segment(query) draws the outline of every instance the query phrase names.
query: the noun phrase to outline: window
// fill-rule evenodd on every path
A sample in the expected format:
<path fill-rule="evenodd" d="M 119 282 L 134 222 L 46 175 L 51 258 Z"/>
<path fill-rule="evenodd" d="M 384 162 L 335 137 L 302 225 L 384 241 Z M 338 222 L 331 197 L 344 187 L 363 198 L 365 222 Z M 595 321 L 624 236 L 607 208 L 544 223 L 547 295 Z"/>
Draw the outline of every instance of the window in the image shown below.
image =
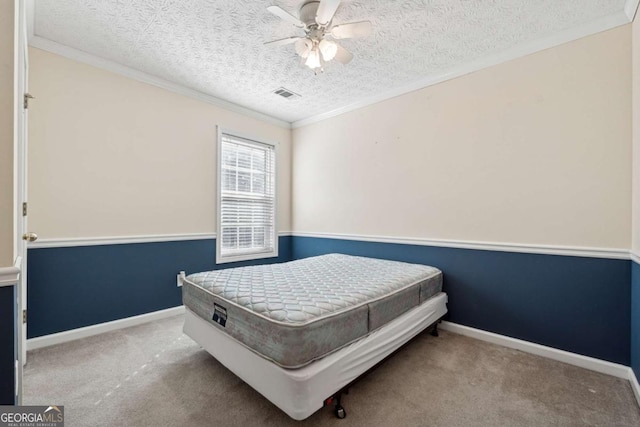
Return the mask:
<path fill-rule="evenodd" d="M 221 263 L 277 256 L 276 215 L 276 192 L 275 145 L 246 138 L 220 129 L 218 135 L 218 208 L 217 249 L 216 253 L 217 263 Z"/>

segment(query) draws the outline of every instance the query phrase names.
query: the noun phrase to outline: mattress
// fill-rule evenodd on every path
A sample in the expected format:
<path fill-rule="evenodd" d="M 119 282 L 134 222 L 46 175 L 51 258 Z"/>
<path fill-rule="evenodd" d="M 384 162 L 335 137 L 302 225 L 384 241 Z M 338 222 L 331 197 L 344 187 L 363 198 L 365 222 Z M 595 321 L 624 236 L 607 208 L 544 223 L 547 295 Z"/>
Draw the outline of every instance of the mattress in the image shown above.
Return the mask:
<path fill-rule="evenodd" d="M 285 263 L 235 268 L 198 273 L 187 276 L 183 285 L 183 302 L 186 307 L 261 356 L 285 368 L 298 368 L 327 355 L 371 333 L 442 290 L 442 272 L 429 266 L 338 254 L 330 254 Z"/>
<path fill-rule="evenodd" d="M 323 358 L 298 369 L 285 369 L 272 363 L 249 349 L 209 322 L 187 309 L 185 317 L 184 332 L 198 343 L 221 363 L 295 420 L 305 419 L 323 406 L 323 401 L 351 383 L 361 375 L 398 349 L 412 338 L 444 316 L 446 312 L 447 295 L 440 293 L 412 309 L 365 337 Z"/>

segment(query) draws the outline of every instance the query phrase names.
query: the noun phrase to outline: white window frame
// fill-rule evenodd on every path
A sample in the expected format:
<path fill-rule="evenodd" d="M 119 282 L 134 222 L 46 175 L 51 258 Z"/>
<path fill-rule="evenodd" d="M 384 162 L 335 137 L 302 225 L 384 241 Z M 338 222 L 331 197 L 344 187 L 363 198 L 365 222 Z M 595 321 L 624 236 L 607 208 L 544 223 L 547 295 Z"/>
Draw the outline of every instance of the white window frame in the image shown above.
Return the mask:
<path fill-rule="evenodd" d="M 217 177 L 216 190 L 217 194 L 216 221 L 217 225 L 216 244 L 216 264 L 220 264 L 243 261 L 254 260 L 278 257 L 278 243 L 279 237 L 278 228 L 278 211 L 277 207 L 278 201 L 278 143 L 260 138 L 217 126 L 217 157 L 216 161 L 217 173 Z M 244 139 L 253 142 L 273 147 L 274 163 L 274 213 L 273 218 L 274 222 L 273 229 L 273 250 L 266 252 L 254 252 L 235 255 L 228 255 L 222 256 L 221 252 L 222 242 L 222 202 L 222 136 L 223 134 Z"/>

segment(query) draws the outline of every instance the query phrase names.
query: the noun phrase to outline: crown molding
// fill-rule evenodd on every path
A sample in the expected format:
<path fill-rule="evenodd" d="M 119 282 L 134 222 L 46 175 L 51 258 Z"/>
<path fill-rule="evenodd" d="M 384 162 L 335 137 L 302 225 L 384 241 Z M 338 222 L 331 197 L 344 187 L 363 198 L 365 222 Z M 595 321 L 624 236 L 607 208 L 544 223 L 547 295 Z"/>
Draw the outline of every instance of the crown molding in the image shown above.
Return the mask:
<path fill-rule="evenodd" d="M 293 122 L 291 126 L 295 129 L 352 111 L 421 89 L 515 59 L 532 54 L 539 51 L 550 48 L 630 23 L 629 12 L 633 7 L 637 7 L 639 0 L 628 0 L 625 10 L 555 34 L 528 42 L 495 54 L 486 56 L 478 60 L 463 64 L 448 71 L 419 80 L 411 84 L 382 93 L 331 111 L 326 112 Z"/>
<path fill-rule="evenodd" d="M 624 11 L 628 18 L 631 23 L 634 19 L 637 12 L 638 6 L 640 4 L 640 0 L 627 0 L 624 7 Z"/>
<path fill-rule="evenodd" d="M 27 25 L 30 45 L 43 50 L 161 88 L 213 105 L 289 129 L 295 129 L 409 93 L 455 78 L 556 46 L 630 23 L 634 19 L 640 0 L 627 0 L 622 11 L 552 35 L 544 38 L 533 40 L 510 49 L 462 65 L 445 72 L 422 79 L 408 85 L 388 91 L 336 109 L 292 122 L 286 121 L 195 90 L 154 76 L 115 62 L 107 60 L 35 35 L 35 0 L 25 0 L 27 4 Z"/>
<path fill-rule="evenodd" d="M 381 236 L 346 234 L 335 234 L 312 232 L 292 232 L 293 237 L 307 237 L 346 240 L 365 241 L 369 242 L 403 244 L 425 246 L 507 252 L 553 255 L 585 257 L 630 260 L 629 249 L 583 247 L 550 245 L 505 243 L 495 242 L 467 241 L 457 240 Z"/>
<path fill-rule="evenodd" d="M 141 82 L 157 87 L 215 106 L 288 129 L 292 128 L 291 123 L 233 103 L 166 80 L 121 64 L 105 59 L 33 34 L 29 40 L 29 45 L 36 48 L 107 71 Z"/>
<path fill-rule="evenodd" d="M 285 128 L 290 129 L 292 123 L 277 118 L 225 100 L 152 75 L 118 63 L 88 53 L 39 36 L 35 35 L 35 0 L 25 0 L 28 42 L 30 46 L 80 62 L 104 70 L 167 90 L 193 99 L 219 107 Z"/>

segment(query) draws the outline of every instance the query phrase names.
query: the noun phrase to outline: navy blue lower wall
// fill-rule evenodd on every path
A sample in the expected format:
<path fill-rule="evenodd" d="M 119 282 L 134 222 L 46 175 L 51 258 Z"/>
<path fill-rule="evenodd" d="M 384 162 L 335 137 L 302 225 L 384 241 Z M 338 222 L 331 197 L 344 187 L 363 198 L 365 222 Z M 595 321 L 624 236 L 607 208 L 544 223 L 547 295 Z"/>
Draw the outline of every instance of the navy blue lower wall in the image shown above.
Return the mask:
<path fill-rule="evenodd" d="M 640 341 L 631 335 L 632 307 L 635 336 L 640 329 L 640 274 L 638 265 L 625 260 L 529 254 L 303 237 L 280 237 L 279 258 L 220 266 L 225 268 L 240 265 L 279 262 L 332 252 L 336 252 L 434 265 L 444 272 L 444 289 L 449 295 L 448 321 L 625 365 L 633 362 L 637 375 L 640 369 Z M 215 269 L 215 239 L 187 241 L 58 248 L 29 249 L 28 269 L 28 338 L 36 337 L 146 313 L 181 305 L 181 289 L 176 286 L 176 273 L 182 269 L 189 273 Z M 634 280 L 633 308 L 630 301 L 632 269 Z"/>
<path fill-rule="evenodd" d="M 448 320 L 460 324 L 628 366 L 630 362 L 630 291 L 631 276 L 630 261 L 624 260 L 487 251 L 306 237 L 293 237 L 292 247 L 294 259 L 334 252 L 426 264 L 440 268 L 444 273 L 444 290 L 449 295 Z"/>
<path fill-rule="evenodd" d="M 5 287 L 0 287 L 0 405 L 13 405 L 15 402 L 15 336 L 15 311 L 16 303 L 14 286 L 7 286 Z"/>
<path fill-rule="evenodd" d="M 636 376 L 636 378 L 640 380 L 640 264 L 631 261 L 631 273 L 632 277 L 631 282 L 631 366 Z"/>
<path fill-rule="evenodd" d="M 215 263 L 215 239 L 201 240 L 92 246 L 30 249 L 28 255 L 28 338 L 36 337 L 147 313 L 181 305 L 181 288 L 176 286 L 176 274 L 183 269 L 187 274 L 219 268 Z M 242 265 L 289 261 L 291 257 L 291 237 L 279 237 L 279 258 L 221 265 L 225 268 Z"/>

